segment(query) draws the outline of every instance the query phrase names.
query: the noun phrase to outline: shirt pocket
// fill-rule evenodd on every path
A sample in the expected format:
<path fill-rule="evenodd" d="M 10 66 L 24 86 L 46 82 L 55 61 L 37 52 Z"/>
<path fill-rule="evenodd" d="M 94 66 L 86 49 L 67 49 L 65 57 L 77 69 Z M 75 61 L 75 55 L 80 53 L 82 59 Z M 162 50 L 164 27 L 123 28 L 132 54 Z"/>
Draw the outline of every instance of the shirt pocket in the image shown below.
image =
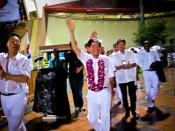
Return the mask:
<path fill-rule="evenodd" d="M 20 66 L 17 64 L 13 63 L 9 65 L 9 73 L 15 75 L 19 75 L 21 71 Z"/>

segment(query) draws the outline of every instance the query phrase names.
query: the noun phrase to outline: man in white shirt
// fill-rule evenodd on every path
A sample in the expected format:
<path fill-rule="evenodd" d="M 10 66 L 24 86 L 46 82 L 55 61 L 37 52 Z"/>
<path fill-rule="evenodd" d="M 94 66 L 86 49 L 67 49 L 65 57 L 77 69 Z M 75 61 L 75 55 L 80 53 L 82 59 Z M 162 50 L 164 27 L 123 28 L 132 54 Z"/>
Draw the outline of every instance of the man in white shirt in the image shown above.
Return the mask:
<path fill-rule="evenodd" d="M 151 48 L 151 44 L 150 42 L 146 40 L 143 44 L 144 48 L 139 54 L 138 63 L 139 67 L 140 65 L 143 71 L 144 83 L 147 96 L 147 103 L 148 109 L 148 113 L 152 113 L 154 110 L 155 109 L 154 104 L 155 101 L 154 101 L 159 92 L 160 85 L 158 77 L 155 70 L 152 70 L 150 67 L 152 63 L 156 61 L 160 61 L 160 58 L 158 53 L 157 50 L 149 49 Z"/>
<path fill-rule="evenodd" d="M 11 131 L 26 131 L 26 128 L 23 121 L 24 111 L 27 104 L 27 97 L 28 89 L 27 82 L 30 76 L 31 72 L 31 67 L 30 60 L 25 56 L 19 53 L 20 43 L 20 39 L 18 35 L 16 34 L 11 34 L 8 39 L 7 44 L 8 52 L 7 54 L 3 53 L 0 53 L 0 66 L 2 67 L 0 71 L 0 82 L 1 102 L 3 111 L 8 121 L 8 130 Z"/>
<path fill-rule="evenodd" d="M 122 97 L 121 90 L 119 86 L 118 82 L 116 84 L 115 93 L 117 104 L 118 107 L 121 103 L 122 105 Z M 117 45 L 117 43 L 114 43 L 113 46 L 113 53 L 108 57 L 111 57 L 112 62 L 113 62 L 117 61 L 114 59 L 116 59 L 115 55 L 118 50 Z M 117 82 L 117 76 L 115 71 L 115 78 Z M 115 66 L 115 65 L 114 64 L 114 66 Z"/>
<path fill-rule="evenodd" d="M 137 113 L 135 112 L 136 110 L 136 91 L 137 89 L 135 85 L 136 74 L 135 71 L 136 64 L 134 56 L 134 53 L 128 50 L 125 50 L 126 42 L 124 39 L 118 39 L 117 43 L 118 49 L 119 51 L 115 53 L 114 58 L 115 56 L 113 63 L 116 68 L 116 82 L 118 83 L 121 90 L 123 101 L 123 105 L 125 109 L 125 115 L 123 118 L 125 121 L 130 115 L 130 110 L 132 114 L 134 119 L 136 120 L 140 118 L 139 117 Z M 130 106 L 129 108 L 128 101 L 127 97 L 129 93 L 130 101 Z"/>
<path fill-rule="evenodd" d="M 108 86 L 110 82 L 111 88 L 115 87 L 114 82 L 115 81 L 114 77 L 114 73 L 115 69 L 111 63 L 112 63 L 110 58 L 104 55 L 100 55 L 101 43 L 96 39 L 91 39 L 88 46 L 91 53 L 92 54 L 89 54 L 83 51 L 78 48 L 77 43 L 74 36 L 74 32 L 75 28 L 74 24 L 72 20 L 67 20 L 67 26 L 69 31 L 71 43 L 72 43 L 72 47 L 76 54 L 83 64 L 86 69 L 87 74 L 88 86 L 87 100 L 88 106 L 88 119 L 90 123 L 95 130 L 96 131 L 109 131 L 110 129 L 110 116 L 111 98 L 111 93 L 113 93 L 113 89 L 110 90 Z"/>

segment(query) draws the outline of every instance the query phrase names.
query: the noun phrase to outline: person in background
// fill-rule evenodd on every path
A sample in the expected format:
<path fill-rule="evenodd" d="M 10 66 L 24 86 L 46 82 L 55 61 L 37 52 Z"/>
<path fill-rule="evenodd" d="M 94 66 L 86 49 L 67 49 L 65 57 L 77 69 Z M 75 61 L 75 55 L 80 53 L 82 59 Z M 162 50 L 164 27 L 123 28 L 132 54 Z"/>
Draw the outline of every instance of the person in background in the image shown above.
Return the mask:
<path fill-rule="evenodd" d="M 171 67 L 175 68 L 175 52 L 172 53 L 172 57 L 173 61 L 172 59 L 173 63 L 173 66 Z"/>
<path fill-rule="evenodd" d="M 16 34 L 10 34 L 8 38 L 7 44 L 8 52 L 7 54 L 0 55 L 0 64 L 2 67 L 0 71 L 0 83 L 1 100 L 2 108 L 4 113 L 7 118 L 8 124 L 8 130 L 11 131 L 26 131 L 26 128 L 23 121 L 24 114 L 25 108 L 27 104 L 27 98 L 28 88 L 27 83 L 30 77 L 31 73 L 31 67 L 30 60 L 25 56 L 19 53 L 20 43 L 20 37 Z"/>
<path fill-rule="evenodd" d="M 119 86 L 119 85 L 118 81 L 116 85 L 117 87 L 115 89 L 115 94 L 117 103 L 115 104 L 118 106 L 122 104 L 122 95 L 121 90 Z M 116 52 L 118 51 L 117 42 L 113 44 L 113 53 L 108 57 L 111 57 L 112 62 L 115 62 L 117 58 L 115 56 Z M 115 78 L 117 82 L 117 77 L 116 79 L 117 76 L 115 71 Z"/>
<path fill-rule="evenodd" d="M 58 68 L 62 66 L 62 62 L 60 61 L 59 54 L 59 50 L 58 49 L 54 49 L 53 52 L 54 57 L 50 60 L 49 61 L 48 67 L 50 68 L 54 68 L 58 67 Z"/>
<path fill-rule="evenodd" d="M 110 86 L 114 89 L 115 85 L 114 73 L 115 69 L 111 63 L 111 59 L 108 57 L 104 55 L 100 55 L 101 43 L 96 39 L 91 39 L 89 43 L 89 46 L 91 54 L 89 54 L 79 49 L 77 43 L 74 36 L 75 26 L 72 20 L 67 20 L 67 27 L 69 32 L 70 38 L 72 45 L 72 47 L 78 57 L 81 61 L 85 67 L 87 72 L 88 88 L 87 98 L 88 108 L 88 119 L 90 123 L 95 130 L 96 131 L 109 131 L 110 129 L 110 118 L 111 98 L 111 92 L 113 95 L 113 89 L 112 89 L 110 90 L 108 86 L 110 81 Z"/>
<path fill-rule="evenodd" d="M 135 77 L 135 85 L 138 87 L 139 84 L 137 84 L 139 80 L 138 69 L 140 68 L 137 66 L 135 68 L 136 79 Z M 138 55 L 137 51 L 133 48 L 129 49 L 134 53 L 134 57 L 136 64 L 138 64 Z"/>
<path fill-rule="evenodd" d="M 110 56 L 113 52 L 113 50 L 108 50 L 106 53 L 107 56 Z"/>
<path fill-rule="evenodd" d="M 130 115 L 130 110 L 132 114 L 132 115 L 135 120 L 139 119 L 139 117 L 137 113 L 136 112 L 136 91 L 137 89 L 135 85 L 135 81 L 136 75 L 135 70 L 136 64 L 134 56 L 134 53 L 125 49 L 126 43 L 125 39 L 118 39 L 117 42 L 117 46 L 118 50 L 114 55 L 115 60 L 113 63 L 116 68 L 116 80 L 118 84 L 119 82 L 119 86 L 121 90 L 123 101 L 123 105 L 125 109 L 125 115 L 123 118 L 125 121 Z M 128 96 L 129 94 L 130 102 L 130 106 L 129 108 L 128 101 Z"/>
<path fill-rule="evenodd" d="M 88 48 L 88 43 L 86 43 L 85 46 L 85 48 L 88 54 L 89 53 L 90 55 L 89 46 Z"/>
<path fill-rule="evenodd" d="M 143 44 L 144 50 L 141 51 L 138 56 L 138 65 L 142 68 L 143 72 L 144 83 L 147 96 L 147 105 L 148 109 L 147 112 L 149 113 L 153 113 L 151 112 L 156 111 L 157 108 L 155 108 L 155 99 L 157 96 L 159 92 L 160 86 L 159 79 L 156 73 L 156 71 L 151 69 L 151 65 L 152 63 L 157 61 L 161 61 L 160 58 L 159 54 L 158 54 L 157 50 L 149 49 L 151 48 L 151 44 L 150 41 L 146 40 Z M 160 113 L 160 110 L 159 112 L 156 113 Z"/>
<path fill-rule="evenodd" d="M 105 55 L 105 51 L 103 45 L 100 50 L 100 54 L 103 55 Z"/>
<path fill-rule="evenodd" d="M 78 59 L 74 51 L 73 49 L 72 51 L 72 46 L 70 42 L 71 51 L 70 51 L 66 53 L 65 54 L 65 61 L 67 66 L 68 64 L 68 71 L 70 86 L 72 91 L 74 103 L 75 109 L 75 116 L 77 117 L 80 112 L 84 111 L 83 104 L 83 95 L 82 90 L 84 81 L 83 70 L 84 67 L 80 60 Z"/>
<path fill-rule="evenodd" d="M 168 68 L 172 67 L 173 63 L 173 57 L 171 52 L 169 52 L 167 56 L 168 65 L 167 66 Z"/>

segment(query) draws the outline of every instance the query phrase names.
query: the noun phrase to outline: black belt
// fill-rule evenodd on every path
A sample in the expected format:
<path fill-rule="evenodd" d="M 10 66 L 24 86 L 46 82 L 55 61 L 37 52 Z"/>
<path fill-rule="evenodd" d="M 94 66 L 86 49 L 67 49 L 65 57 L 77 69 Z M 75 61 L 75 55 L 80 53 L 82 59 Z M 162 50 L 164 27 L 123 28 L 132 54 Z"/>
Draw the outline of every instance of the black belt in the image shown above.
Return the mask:
<path fill-rule="evenodd" d="M 1 95 L 8 96 L 15 95 L 19 93 L 1 93 Z"/>
<path fill-rule="evenodd" d="M 108 87 L 104 87 L 101 89 L 96 89 L 89 87 L 87 88 L 90 90 L 96 92 L 100 91 L 106 88 Z"/>
<path fill-rule="evenodd" d="M 146 71 L 156 71 L 153 69 L 146 69 L 148 70 L 143 70 Z"/>

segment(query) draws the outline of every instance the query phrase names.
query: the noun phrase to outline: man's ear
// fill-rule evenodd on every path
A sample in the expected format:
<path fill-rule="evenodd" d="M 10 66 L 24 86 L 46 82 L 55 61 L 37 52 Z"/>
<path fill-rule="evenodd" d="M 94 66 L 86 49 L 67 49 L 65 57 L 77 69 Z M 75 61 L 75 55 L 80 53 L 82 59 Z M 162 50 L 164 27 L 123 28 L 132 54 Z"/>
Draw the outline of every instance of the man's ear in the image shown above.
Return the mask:
<path fill-rule="evenodd" d="M 9 43 L 9 42 L 7 41 L 6 46 L 8 49 Z"/>

